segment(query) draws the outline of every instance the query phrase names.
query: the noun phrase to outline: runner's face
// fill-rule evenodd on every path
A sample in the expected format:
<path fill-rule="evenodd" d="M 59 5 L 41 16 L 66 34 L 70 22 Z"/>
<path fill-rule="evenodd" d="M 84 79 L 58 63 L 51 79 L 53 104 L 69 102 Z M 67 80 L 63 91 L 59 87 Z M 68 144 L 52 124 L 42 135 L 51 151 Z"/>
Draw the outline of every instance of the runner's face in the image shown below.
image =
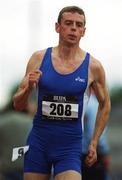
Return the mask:
<path fill-rule="evenodd" d="M 79 14 L 79 13 L 75 12 L 77 13 L 65 12 L 62 17 L 60 25 L 59 23 L 56 23 L 56 32 L 60 34 L 59 35 L 60 41 L 66 42 L 71 44 L 75 44 L 79 43 L 80 39 L 84 36 L 85 31 L 84 20 L 84 16 Z"/>

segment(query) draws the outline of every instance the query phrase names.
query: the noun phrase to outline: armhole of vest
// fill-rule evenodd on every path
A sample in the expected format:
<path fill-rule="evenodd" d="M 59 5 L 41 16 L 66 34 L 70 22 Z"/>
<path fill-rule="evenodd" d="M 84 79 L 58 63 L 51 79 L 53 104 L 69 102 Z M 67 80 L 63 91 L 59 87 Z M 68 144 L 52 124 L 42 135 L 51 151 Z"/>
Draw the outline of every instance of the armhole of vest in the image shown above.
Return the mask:
<path fill-rule="evenodd" d="M 89 83 L 89 69 L 90 57 L 90 53 L 87 52 L 87 60 L 86 58 L 87 62 L 86 60 L 87 72 L 87 83 L 86 90 L 84 90 L 88 92 Z M 90 93 L 88 93 L 88 94 L 89 94 Z"/>
<path fill-rule="evenodd" d="M 87 64 L 89 68 L 90 57 L 90 53 L 87 52 Z"/>
<path fill-rule="evenodd" d="M 47 60 L 47 56 L 49 55 L 49 57 L 52 50 L 52 47 L 48 47 L 45 52 L 43 57 L 42 62 L 39 68 L 41 71 L 43 67 L 46 60 Z"/>
<path fill-rule="evenodd" d="M 90 55 L 87 51 L 87 83 L 86 90 L 84 90 L 88 92 L 89 80 L 89 67 L 90 59 Z"/>

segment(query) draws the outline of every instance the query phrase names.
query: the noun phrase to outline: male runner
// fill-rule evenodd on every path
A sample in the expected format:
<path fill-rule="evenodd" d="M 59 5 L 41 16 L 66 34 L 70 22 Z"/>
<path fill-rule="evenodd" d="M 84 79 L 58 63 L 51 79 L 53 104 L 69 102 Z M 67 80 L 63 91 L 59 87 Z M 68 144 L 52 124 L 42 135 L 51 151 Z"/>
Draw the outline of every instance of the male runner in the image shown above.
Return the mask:
<path fill-rule="evenodd" d="M 110 102 L 108 92 L 105 83 L 105 74 L 101 63 L 89 54 L 79 47 L 80 39 L 85 35 L 85 16 L 84 12 L 81 8 L 74 6 L 69 6 L 62 9 L 59 14 L 57 23 L 55 25 L 55 29 L 59 36 L 59 43 L 56 47 L 52 47 L 34 53 L 30 59 L 26 69 L 26 73 L 21 83 L 17 92 L 13 98 L 14 106 L 16 110 L 21 110 L 25 108 L 32 91 L 34 87 L 38 87 L 38 107 L 33 122 L 33 127 L 30 133 L 26 144 L 29 145 L 29 151 L 25 154 L 24 169 L 24 180 L 48 180 L 50 176 L 52 165 L 54 169 L 54 180 L 81 180 L 82 178 L 81 172 L 82 138 L 83 118 L 88 98 L 90 94 L 90 90 L 92 87 L 94 91 L 99 103 L 97 118 L 94 133 L 89 148 L 88 155 L 85 162 L 90 166 L 95 162 L 97 158 L 96 149 L 99 138 L 107 122 L 110 109 Z"/>

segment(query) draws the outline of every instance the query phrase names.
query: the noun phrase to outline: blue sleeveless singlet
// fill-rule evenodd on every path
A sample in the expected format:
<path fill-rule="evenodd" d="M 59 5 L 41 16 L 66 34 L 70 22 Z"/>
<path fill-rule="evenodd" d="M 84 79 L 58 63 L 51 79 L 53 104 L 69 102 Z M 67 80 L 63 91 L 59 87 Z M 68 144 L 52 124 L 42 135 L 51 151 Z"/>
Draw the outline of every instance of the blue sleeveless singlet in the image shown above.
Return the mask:
<path fill-rule="evenodd" d="M 28 152 L 25 158 L 25 163 L 27 159 L 31 161 L 32 158 L 34 162 L 38 162 L 40 157 L 40 162 L 43 162 L 37 170 L 34 171 L 38 172 L 42 172 L 49 173 L 51 164 L 53 164 L 55 173 L 56 174 L 65 170 L 69 169 L 73 169 L 80 172 L 81 166 L 80 158 L 82 150 L 82 131 L 84 111 L 87 98 L 86 94 L 88 81 L 88 69 L 90 56 L 87 52 L 85 58 L 82 63 L 74 72 L 67 74 L 61 74 L 57 72 L 53 66 L 52 61 L 51 55 L 52 51 L 52 48 L 48 48 L 43 59 L 40 69 L 42 71 L 42 75 L 39 80 L 38 85 L 38 105 L 37 112 L 34 118 L 33 123 L 33 127 L 28 138 L 27 144 L 30 145 L 30 149 L 35 147 L 38 149 L 39 153 L 36 151 L 32 152 Z M 61 159 L 68 159 L 63 165 L 57 166 L 56 165 L 57 162 L 60 162 Z M 26 168 L 27 166 L 25 164 L 25 171 L 34 170 L 31 168 Z M 48 168 L 47 168 L 46 164 L 43 168 L 42 165 L 45 164 L 45 157 L 46 157 Z M 35 153 L 38 157 L 33 157 Z M 38 171 L 39 168 L 43 170 Z M 69 161 L 69 166 L 67 165 Z"/>

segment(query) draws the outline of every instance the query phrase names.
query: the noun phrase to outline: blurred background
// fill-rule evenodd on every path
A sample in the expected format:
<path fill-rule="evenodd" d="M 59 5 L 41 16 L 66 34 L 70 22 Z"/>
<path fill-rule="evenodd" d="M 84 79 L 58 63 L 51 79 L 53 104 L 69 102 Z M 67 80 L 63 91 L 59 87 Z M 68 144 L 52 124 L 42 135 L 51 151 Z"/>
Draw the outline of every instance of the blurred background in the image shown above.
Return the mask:
<path fill-rule="evenodd" d="M 84 9 L 86 16 L 86 33 L 80 44 L 81 48 L 91 53 L 96 58 L 100 60 L 104 67 L 106 75 L 107 84 L 110 93 L 112 108 L 108 125 L 107 135 L 108 143 L 110 147 L 111 160 L 110 167 L 110 172 L 115 179 L 120 180 L 122 179 L 122 25 L 121 21 L 122 13 L 122 0 L 104 0 L 100 1 L 96 0 L 63 0 L 59 1 L 55 0 L 51 1 L 47 0 L 23 0 L 19 1 L 15 0 L 0 0 L 0 180 L 12 180 L 17 180 L 22 179 L 22 168 L 23 158 L 20 159 L 15 162 L 11 162 L 12 150 L 15 147 L 24 145 L 28 133 L 31 128 L 33 113 L 35 110 L 35 97 L 33 96 L 31 100 L 31 104 L 25 112 L 15 112 L 12 107 L 12 103 L 11 99 L 17 88 L 17 87 L 24 75 L 27 63 L 30 57 L 35 51 L 46 48 L 49 46 L 56 46 L 58 43 L 58 35 L 55 31 L 55 24 L 59 12 L 64 6 L 71 5 L 77 5 Z"/>

